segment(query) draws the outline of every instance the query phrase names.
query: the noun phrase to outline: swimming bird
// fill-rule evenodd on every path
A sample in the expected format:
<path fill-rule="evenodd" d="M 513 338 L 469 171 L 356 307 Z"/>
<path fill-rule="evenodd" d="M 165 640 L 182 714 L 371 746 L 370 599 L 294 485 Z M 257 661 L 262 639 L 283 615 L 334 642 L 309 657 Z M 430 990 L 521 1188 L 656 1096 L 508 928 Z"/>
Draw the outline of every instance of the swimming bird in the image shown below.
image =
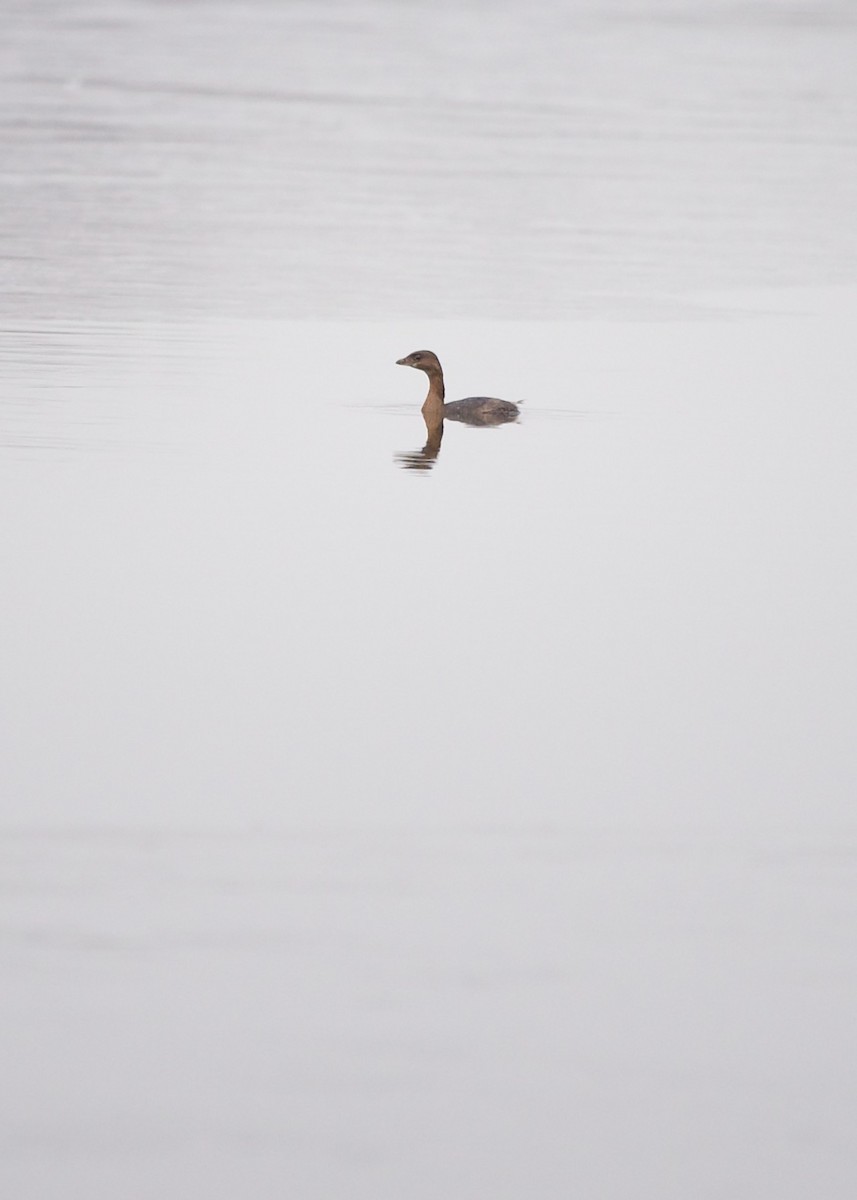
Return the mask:
<path fill-rule="evenodd" d="M 448 403 L 444 401 L 445 391 L 442 367 L 436 355 L 431 350 L 416 351 L 397 361 L 397 365 L 409 366 L 424 372 L 428 376 L 429 390 L 421 410 L 428 427 L 445 418 L 477 426 L 492 426 L 516 421 L 521 413 L 516 403 L 490 397 L 475 396 Z"/>

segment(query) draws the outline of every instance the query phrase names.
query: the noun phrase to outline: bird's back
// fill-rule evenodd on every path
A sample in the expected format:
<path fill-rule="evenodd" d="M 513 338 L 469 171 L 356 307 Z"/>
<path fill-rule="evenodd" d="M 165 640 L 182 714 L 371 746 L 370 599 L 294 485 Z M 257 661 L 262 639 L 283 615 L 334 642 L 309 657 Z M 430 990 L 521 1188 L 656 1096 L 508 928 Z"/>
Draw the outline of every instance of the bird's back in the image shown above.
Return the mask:
<path fill-rule="evenodd" d="M 444 418 L 474 425 L 497 425 L 516 421 L 520 414 L 518 406 L 511 402 L 491 397 L 475 396 L 444 404 L 443 411 Z"/>

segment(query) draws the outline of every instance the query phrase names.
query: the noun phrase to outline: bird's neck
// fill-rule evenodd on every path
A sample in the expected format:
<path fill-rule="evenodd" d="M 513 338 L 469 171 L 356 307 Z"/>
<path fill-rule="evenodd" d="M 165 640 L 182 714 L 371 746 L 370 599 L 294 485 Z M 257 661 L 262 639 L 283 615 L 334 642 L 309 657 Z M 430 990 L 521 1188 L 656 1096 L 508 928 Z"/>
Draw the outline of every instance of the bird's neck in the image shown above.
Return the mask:
<path fill-rule="evenodd" d="M 442 415 L 445 393 L 443 374 L 439 371 L 427 371 L 429 386 L 428 392 L 422 408 L 423 414 L 427 421 L 434 417 Z"/>

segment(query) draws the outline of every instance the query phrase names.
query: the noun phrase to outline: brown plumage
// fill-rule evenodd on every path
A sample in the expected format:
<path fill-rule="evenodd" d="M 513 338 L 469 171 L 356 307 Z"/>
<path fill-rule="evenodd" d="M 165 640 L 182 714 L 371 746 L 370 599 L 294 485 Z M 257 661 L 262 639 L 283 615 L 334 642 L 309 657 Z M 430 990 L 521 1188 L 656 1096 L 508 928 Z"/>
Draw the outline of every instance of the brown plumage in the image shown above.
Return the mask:
<path fill-rule="evenodd" d="M 511 402 L 491 397 L 475 396 L 449 403 L 445 402 L 445 388 L 442 368 L 438 358 L 432 351 L 416 351 L 397 361 L 397 365 L 405 365 L 424 372 L 428 378 L 429 390 L 421 409 L 428 425 L 444 419 L 454 420 L 473 425 L 492 426 L 516 421 L 520 414 L 518 406 Z"/>

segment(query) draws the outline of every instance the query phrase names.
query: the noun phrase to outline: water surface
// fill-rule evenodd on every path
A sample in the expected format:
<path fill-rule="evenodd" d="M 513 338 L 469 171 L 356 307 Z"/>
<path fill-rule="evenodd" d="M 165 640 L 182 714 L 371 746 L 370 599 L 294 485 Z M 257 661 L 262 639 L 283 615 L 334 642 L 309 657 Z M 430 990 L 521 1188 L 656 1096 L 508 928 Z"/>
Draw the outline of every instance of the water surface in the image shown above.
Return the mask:
<path fill-rule="evenodd" d="M 3 1189 L 17 1200 L 211 1197 L 638 1197 L 854 1195 L 855 649 L 855 290 L 854 20 L 846 6 L 593 4 L 573 7 L 114 3 L 8 6 L 0 55 L 4 209 L 0 302 L 0 502 L 3 506 L 2 883 Z M 450 425 L 429 471 L 401 469 L 424 445 L 421 378 L 394 360 L 425 345 L 442 355 L 451 398 L 485 392 L 525 402 L 520 423 L 489 431 Z"/>

